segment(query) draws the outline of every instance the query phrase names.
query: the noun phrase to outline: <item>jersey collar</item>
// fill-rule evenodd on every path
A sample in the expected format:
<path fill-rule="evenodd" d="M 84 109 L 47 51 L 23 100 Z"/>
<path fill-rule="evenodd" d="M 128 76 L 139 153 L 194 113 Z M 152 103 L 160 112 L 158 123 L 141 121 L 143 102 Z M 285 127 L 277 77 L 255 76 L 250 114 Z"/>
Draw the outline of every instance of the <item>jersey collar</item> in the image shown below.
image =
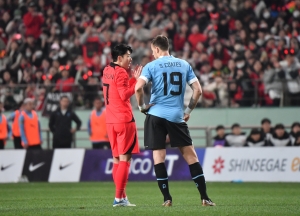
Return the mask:
<path fill-rule="evenodd" d="M 172 55 L 168 55 L 170 56 L 161 56 L 158 58 L 168 57 L 172 57 Z"/>
<path fill-rule="evenodd" d="M 111 62 L 110 65 L 111 67 L 116 68 L 114 67 L 118 66 L 121 67 L 119 65 L 114 63 L 115 62 Z"/>

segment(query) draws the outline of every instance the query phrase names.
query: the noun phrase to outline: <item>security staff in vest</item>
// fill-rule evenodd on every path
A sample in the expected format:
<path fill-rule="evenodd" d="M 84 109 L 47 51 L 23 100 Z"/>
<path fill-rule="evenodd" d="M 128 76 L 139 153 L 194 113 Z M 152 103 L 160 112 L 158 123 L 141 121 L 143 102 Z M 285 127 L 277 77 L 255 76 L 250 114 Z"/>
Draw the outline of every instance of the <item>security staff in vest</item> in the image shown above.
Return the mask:
<path fill-rule="evenodd" d="M 70 102 L 68 97 L 63 95 L 60 99 L 60 106 L 56 111 L 51 114 L 49 122 L 49 127 L 50 129 L 53 134 L 53 148 L 71 148 L 71 146 L 73 135 L 76 131 L 76 130 L 80 130 L 81 125 L 81 121 L 75 113 L 69 109 L 69 106 Z M 73 120 L 76 124 L 76 128 L 72 128 L 72 122 Z"/>
<path fill-rule="evenodd" d="M 23 149 L 23 147 L 21 143 L 21 136 L 19 124 L 19 118 L 21 113 L 23 109 L 24 103 L 22 103 L 19 109 L 14 111 L 15 112 L 11 113 L 7 120 L 12 122 L 12 133 L 14 145 L 15 150 L 16 149 Z"/>
<path fill-rule="evenodd" d="M 103 102 L 100 97 L 96 97 L 94 100 L 94 110 L 91 112 L 90 117 L 88 121 L 88 132 L 90 137 L 90 141 L 92 142 L 93 149 L 110 149 L 110 145 L 107 133 L 106 124 L 106 114 L 105 107 L 103 107 Z"/>
<path fill-rule="evenodd" d="M 0 149 L 4 149 L 5 143 L 6 145 L 6 141 L 10 136 L 10 131 L 11 133 L 10 127 L 8 123 L 5 115 L 3 113 L 2 115 L 3 105 L 1 101 L 0 103 Z"/>
<path fill-rule="evenodd" d="M 37 113 L 33 110 L 34 106 L 34 100 L 30 98 L 26 98 L 24 101 L 24 109 L 21 113 L 19 119 L 19 123 L 21 138 L 23 148 L 28 149 L 26 150 L 37 149 L 41 149 L 42 139 L 41 128 Z"/>

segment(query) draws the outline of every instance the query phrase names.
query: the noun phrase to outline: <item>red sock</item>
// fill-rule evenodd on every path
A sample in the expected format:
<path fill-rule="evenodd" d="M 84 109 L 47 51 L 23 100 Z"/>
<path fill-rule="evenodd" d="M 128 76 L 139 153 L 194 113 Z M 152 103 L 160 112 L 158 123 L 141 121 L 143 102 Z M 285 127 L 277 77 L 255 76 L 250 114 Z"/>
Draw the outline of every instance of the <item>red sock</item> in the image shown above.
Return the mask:
<path fill-rule="evenodd" d="M 116 185 L 116 192 L 115 197 L 120 199 L 121 198 L 123 197 L 123 194 L 125 190 L 128 176 L 129 170 L 128 162 L 122 161 L 120 161 L 119 164 L 116 175 L 116 181 L 115 179 Z"/>
<path fill-rule="evenodd" d="M 114 184 L 116 185 L 116 175 L 118 168 L 119 164 L 113 163 L 112 177 L 113 177 Z"/>
<path fill-rule="evenodd" d="M 127 165 L 128 167 L 128 171 L 126 183 L 127 184 L 129 176 L 130 164 L 128 161 Z M 127 197 L 125 189 L 124 190 L 122 198 L 126 198 Z"/>

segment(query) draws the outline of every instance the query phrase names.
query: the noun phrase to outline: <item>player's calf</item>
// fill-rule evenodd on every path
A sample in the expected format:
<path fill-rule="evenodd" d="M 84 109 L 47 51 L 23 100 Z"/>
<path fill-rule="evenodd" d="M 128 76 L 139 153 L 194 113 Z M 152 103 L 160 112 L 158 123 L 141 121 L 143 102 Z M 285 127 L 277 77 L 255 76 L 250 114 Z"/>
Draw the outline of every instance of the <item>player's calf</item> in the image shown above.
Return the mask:
<path fill-rule="evenodd" d="M 204 199 L 208 200 L 209 199 L 207 194 L 206 191 L 206 185 L 204 176 L 202 168 L 199 162 L 196 162 L 196 163 L 189 165 L 189 167 L 192 179 L 193 179 L 200 194 L 202 200 Z"/>
<path fill-rule="evenodd" d="M 155 165 L 154 164 L 154 168 L 158 184 L 159 187 L 164 197 L 164 202 L 168 201 L 172 201 L 172 198 L 169 192 L 168 180 L 168 176 L 166 168 L 164 163 L 160 163 Z"/>

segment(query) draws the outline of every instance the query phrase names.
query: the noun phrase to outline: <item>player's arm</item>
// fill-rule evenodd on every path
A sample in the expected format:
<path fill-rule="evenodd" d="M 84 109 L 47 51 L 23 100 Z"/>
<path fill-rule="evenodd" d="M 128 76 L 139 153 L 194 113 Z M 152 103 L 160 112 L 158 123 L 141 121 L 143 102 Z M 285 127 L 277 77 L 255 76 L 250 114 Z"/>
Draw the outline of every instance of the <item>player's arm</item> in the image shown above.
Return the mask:
<path fill-rule="evenodd" d="M 142 70 L 142 66 L 139 66 L 134 70 L 132 74 L 134 78 L 135 79 L 131 79 L 128 83 L 128 75 L 126 71 L 124 70 L 120 71 L 116 79 L 117 89 L 119 93 L 120 97 L 123 101 L 127 101 L 134 93 L 135 85 L 134 85 L 136 81 L 135 81 L 140 75 Z"/>
<path fill-rule="evenodd" d="M 21 141 L 23 142 L 24 146 L 24 148 L 27 148 L 28 143 L 27 140 L 25 133 L 24 124 L 24 117 L 25 116 L 21 115 L 19 117 L 19 125 L 21 136 Z"/>
<path fill-rule="evenodd" d="M 12 130 L 9 124 L 8 123 L 7 121 L 7 128 L 8 134 L 7 139 L 9 139 L 12 135 Z"/>
<path fill-rule="evenodd" d="M 137 82 L 135 86 L 135 93 L 139 109 L 142 113 L 144 113 L 148 112 L 151 106 L 153 106 L 153 104 L 145 105 L 144 100 L 144 93 L 143 88 L 151 79 L 149 64 L 147 64 L 144 68 L 140 77 L 139 77 Z"/>
<path fill-rule="evenodd" d="M 190 114 L 192 111 L 196 106 L 199 100 L 201 95 L 202 95 L 202 91 L 201 86 L 198 80 L 194 82 L 189 86 L 192 88 L 193 92 L 193 94 L 190 100 L 189 104 L 185 110 L 184 113 L 184 120 L 187 122 L 189 120 Z"/>
<path fill-rule="evenodd" d="M 87 123 L 88 134 L 91 136 L 91 114 L 90 116 Z"/>
<path fill-rule="evenodd" d="M 41 145 L 43 142 L 42 131 L 40 122 L 38 119 L 38 127 L 41 144 L 40 142 Z"/>
<path fill-rule="evenodd" d="M 10 114 L 7 120 L 10 121 L 12 121 L 13 123 L 15 116 L 15 112 L 14 112 Z"/>
<path fill-rule="evenodd" d="M 144 105 L 144 93 L 143 88 L 146 84 L 146 81 L 144 79 L 140 78 L 139 78 L 135 86 L 135 93 L 137 101 L 139 107 Z"/>
<path fill-rule="evenodd" d="M 48 126 L 51 132 L 54 133 L 55 131 L 55 127 L 56 117 L 57 113 L 56 112 L 52 112 L 50 116 L 50 117 L 49 121 Z"/>
<path fill-rule="evenodd" d="M 186 79 L 188 84 L 189 84 L 193 91 L 193 94 L 187 107 L 184 112 L 184 121 L 188 121 L 190 117 L 190 114 L 192 111 L 196 106 L 202 93 L 202 89 L 200 84 L 199 81 L 195 75 L 191 66 L 189 64 L 188 66 L 187 79 Z"/>

